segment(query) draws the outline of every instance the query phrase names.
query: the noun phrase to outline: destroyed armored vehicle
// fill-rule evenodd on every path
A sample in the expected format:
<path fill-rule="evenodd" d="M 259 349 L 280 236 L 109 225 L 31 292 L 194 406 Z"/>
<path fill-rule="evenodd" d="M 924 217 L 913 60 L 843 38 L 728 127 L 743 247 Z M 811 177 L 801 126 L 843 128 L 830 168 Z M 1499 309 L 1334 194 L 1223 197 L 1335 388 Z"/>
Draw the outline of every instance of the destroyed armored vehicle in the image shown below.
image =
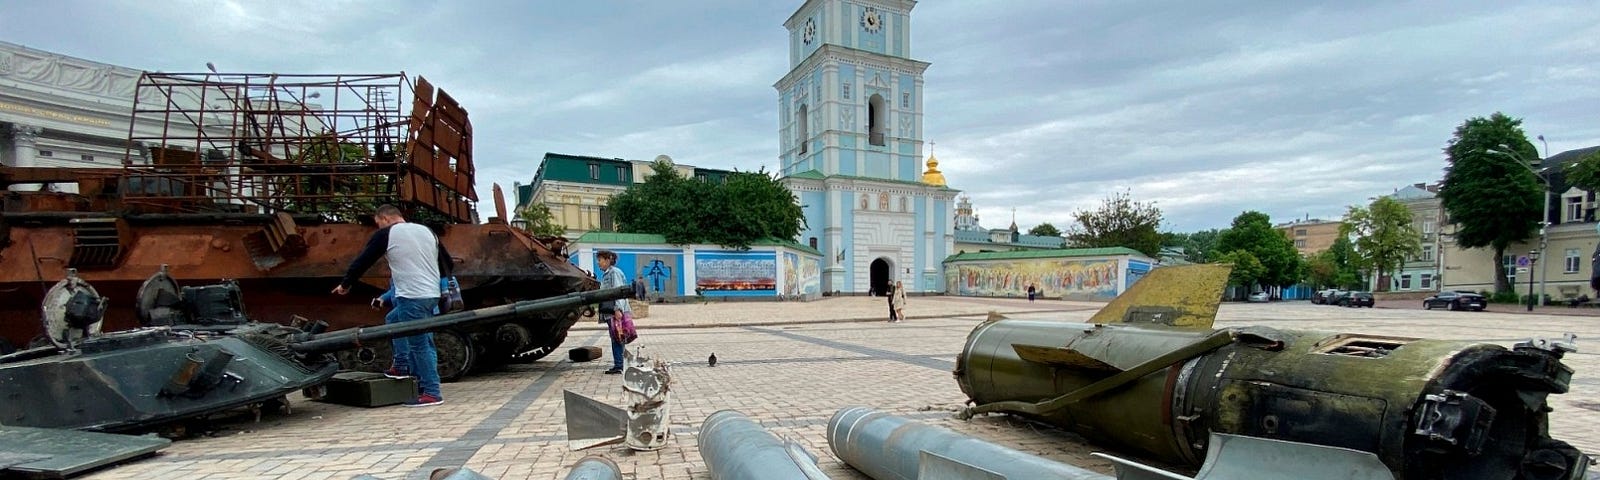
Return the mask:
<path fill-rule="evenodd" d="M 228 278 L 249 294 L 243 305 L 253 320 L 289 326 L 295 314 L 327 320 L 330 331 L 383 324 L 383 313 L 368 307 L 365 298 L 376 297 L 388 287 L 388 267 L 381 261 L 343 297 L 328 294 L 375 230 L 370 214 L 381 204 L 394 204 L 413 222 L 430 226 L 450 253 L 468 310 L 600 288 L 598 282 L 568 260 L 564 238 L 535 236 L 513 223 L 496 185 L 493 217 L 479 222 L 471 124 L 466 110 L 423 78 L 404 75 L 191 74 L 147 72 L 137 80 L 124 162 L 116 168 L 85 168 L 0 166 L 0 292 L 0 353 L 50 344 L 34 319 L 47 287 L 71 269 L 109 298 L 132 299 L 145 280 L 167 264 L 170 278 L 191 285 L 214 285 Z M 449 382 L 481 365 L 536 360 L 557 349 L 584 310 L 576 306 L 516 319 L 443 329 L 435 334 L 441 377 Z M 107 305 L 102 326 L 107 333 L 160 325 L 161 318 L 141 317 L 135 304 L 123 302 Z M 388 343 L 380 342 L 339 356 L 344 367 L 376 372 L 388 368 Z M 231 301 L 227 286 L 193 294 L 216 307 Z"/>

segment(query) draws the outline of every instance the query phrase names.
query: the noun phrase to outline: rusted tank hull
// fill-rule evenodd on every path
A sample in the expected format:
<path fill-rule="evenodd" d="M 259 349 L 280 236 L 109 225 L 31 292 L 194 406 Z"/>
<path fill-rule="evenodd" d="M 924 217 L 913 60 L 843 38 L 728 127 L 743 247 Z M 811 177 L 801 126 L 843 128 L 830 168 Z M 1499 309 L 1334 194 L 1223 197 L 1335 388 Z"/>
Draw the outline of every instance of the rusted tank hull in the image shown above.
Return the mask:
<path fill-rule="evenodd" d="M 63 278 L 70 267 L 110 299 L 104 328 L 110 332 L 138 327 L 134 303 L 140 284 L 166 264 L 174 280 L 187 285 L 207 284 L 229 279 L 237 281 L 244 291 L 245 311 L 254 320 L 287 324 L 296 316 L 327 321 L 335 329 L 382 324 L 384 312 L 369 307 L 368 302 L 388 288 L 388 267 L 382 262 L 372 268 L 348 296 L 330 294 L 352 259 L 357 256 L 375 227 L 356 224 L 292 224 L 294 242 L 278 242 L 277 250 L 263 241 L 276 219 L 269 216 L 193 217 L 131 216 L 115 218 L 117 240 L 102 246 L 87 245 L 84 238 L 94 232 L 61 216 L 8 215 L 8 242 L 0 251 L 0 337 L 15 348 L 27 345 L 41 334 L 38 305 L 48 287 Z M 498 224 L 445 225 L 439 237 L 454 258 L 467 308 L 478 308 L 599 288 L 597 281 L 518 229 Z M 435 337 L 442 347 L 441 359 L 452 378 L 477 364 L 540 357 L 555 349 L 579 315 L 578 308 L 549 313 L 536 320 L 495 324 L 445 332 Z M 368 369 L 388 368 L 387 355 L 380 344 L 376 351 L 351 357 L 370 359 Z"/>

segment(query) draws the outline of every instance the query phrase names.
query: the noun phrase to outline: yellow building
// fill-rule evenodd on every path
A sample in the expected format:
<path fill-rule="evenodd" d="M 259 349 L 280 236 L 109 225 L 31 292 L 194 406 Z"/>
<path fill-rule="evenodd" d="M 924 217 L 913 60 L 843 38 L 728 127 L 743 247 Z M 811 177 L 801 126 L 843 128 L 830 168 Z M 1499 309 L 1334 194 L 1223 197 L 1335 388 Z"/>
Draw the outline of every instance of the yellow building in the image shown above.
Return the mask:
<path fill-rule="evenodd" d="M 706 169 L 674 164 L 669 156 L 660 155 L 651 161 L 546 153 L 530 185 L 514 184 L 517 197 L 516 211 L 521 212 L 531 205 L 542 204 L 550 208 L 553 222 L 565 227 L 565 237 L 575 239 L 588 231 L 616 231 L 616 225 L 607 204 L 612 196 L 624 191 L 631 185 L 642 182 L 652 174 L 652 162 L 665 162 L 671 165 L 685 177 L 719 181 L 731 172 L 723 170 Z"/>
<path fill-rule="evenodd" d="M 1329 248 L 1338 237 L 1341 221 L 1329 221 L 1317 219 L 1306 219 L 1278 225 L 1277 229 L 1293 240 L 1295 248 L 1303 256 L 1309 256 L 1314 255 Z"/>

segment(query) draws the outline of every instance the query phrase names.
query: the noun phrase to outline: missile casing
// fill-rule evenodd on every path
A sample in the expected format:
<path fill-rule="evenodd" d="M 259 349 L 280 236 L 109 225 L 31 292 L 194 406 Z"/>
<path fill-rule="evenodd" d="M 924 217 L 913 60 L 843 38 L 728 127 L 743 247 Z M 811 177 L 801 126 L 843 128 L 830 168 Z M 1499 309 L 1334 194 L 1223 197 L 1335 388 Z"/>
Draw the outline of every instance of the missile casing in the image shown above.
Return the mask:
<path fill-rule="evenodd" d="M 999 478 L 1009 480 L 1039 479 L 1074 480 L 1112 480 L 1109 476 L 998 445 L 946 429 L 921 423 L 864 407 L 848 407 L 837 411 L 828 423 L 827 438 L 834 455 L 856 469 L 877 480 L 916 480 L 937 471 L 946 475 L 938 478 Z"/>
<path fill-rule="evenodd" d="M 816 458 L 806 451 L 797 443 L 780 439 L 740 412 L 732 410 L 721 410 L 708 416 L 701 426 L 699 436 L 699 450 L 714 480 L 825 480 L 829 478 L 816 466 Z"/>
<path fill-rule="evenodd" d="M 1121 297 L 1109 307 L 1122 317 L 1097 316 L 1088 323 L 991 318 L 970 333 L 954 373 L 960 387 L 976 405 L 964 413 L 1010 412 L 1074 431 L 1098 443 L 1137 451 L 1166 461 L 1197 466 L 1206 458 L 1208 437 L 1212 432 L 1374 452 L 1398 479 L 1581 479 L 1589 459 L 1572 447 L 1547 435 L 1547 395 L 1565 393 L 1573 371 L 1559 360 L 1571 346 L 1562 342 L 1521 344 L 1510 349 L 1494 344 L 1252 327 L 1211 330 L 1205 306 L 1145 304 Z"/>
<path fill-rule="evenodd" d="M 566 480 L 622 480 L 623 476 L 618 465 L 606 457 L 594 455 L 588 455 L 576 462 L 564 478 Z"/>

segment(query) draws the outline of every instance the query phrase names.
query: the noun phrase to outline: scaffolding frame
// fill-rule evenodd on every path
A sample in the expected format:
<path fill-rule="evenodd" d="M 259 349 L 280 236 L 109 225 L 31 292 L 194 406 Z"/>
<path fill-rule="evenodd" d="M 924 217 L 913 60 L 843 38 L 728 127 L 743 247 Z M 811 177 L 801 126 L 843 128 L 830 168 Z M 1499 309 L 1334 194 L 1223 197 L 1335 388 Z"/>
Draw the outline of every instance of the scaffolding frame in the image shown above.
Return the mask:
<path fill-rule="evenodd" d="M 370 214 L 378 204 L 391 203 L 410 213 L 441 217 L 455 223 L 475 223 L 475 171 L 472 160 L 471 125 L 466 111 L 451 97 L 419 75 L 414 83 L 403 72 L 390 74 L 165 73 L 146 72 L 137 85 L 123 176 L 116 188 L 125 206 L 158 211 L 316 214 L 342 221 Z M 141 124 L 161 126 L 156 131 L 138 129 Z"/>

